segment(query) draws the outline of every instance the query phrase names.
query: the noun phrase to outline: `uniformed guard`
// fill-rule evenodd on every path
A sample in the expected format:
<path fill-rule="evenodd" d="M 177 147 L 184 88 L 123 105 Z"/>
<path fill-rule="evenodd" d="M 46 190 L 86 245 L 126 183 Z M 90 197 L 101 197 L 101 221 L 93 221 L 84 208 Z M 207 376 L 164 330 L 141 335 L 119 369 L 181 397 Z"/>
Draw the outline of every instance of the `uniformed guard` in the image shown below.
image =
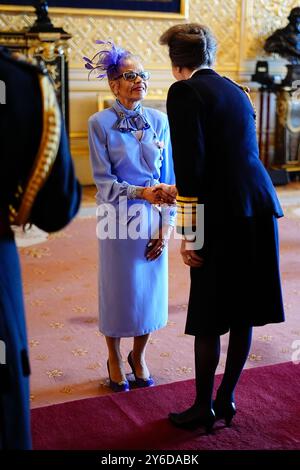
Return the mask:
<path fill-rule="evenodd" d="M 0 79 L 2 94 L 0 109 L 1 164 L 0 181 L 0 343 L 1 347 L 0 364 L 0 449 L 31 449 L 29 394 L 29 376 L 30 372 L 22 290 L 22 284 L 18 257 L 11 225 L 19 225 L 24 226 L 28 223 L 34 224 L 43 230 L 50 232 L 63 228 L 77 213 L 80 203 L 81 189 L 75 177 L 63 121 L 52 84 L 45 68 L 0 48 Z"/>

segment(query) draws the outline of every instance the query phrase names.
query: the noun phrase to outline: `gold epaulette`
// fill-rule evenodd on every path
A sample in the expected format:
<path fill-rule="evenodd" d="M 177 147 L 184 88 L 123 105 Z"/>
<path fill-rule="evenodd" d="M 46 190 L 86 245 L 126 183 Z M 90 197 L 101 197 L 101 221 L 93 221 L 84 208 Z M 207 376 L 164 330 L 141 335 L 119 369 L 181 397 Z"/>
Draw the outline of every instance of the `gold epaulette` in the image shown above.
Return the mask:
<path fill-rule="evenodd" d="M 9 220 L 11 225 L 24 225 L 28 222 L 33 205 L 37 195 L 47 179 L 51 171 L 52 167 L 57 155 L 60 141 L 61 127 L 61 120 L 60 111 L 53 86 L 50 81 L 47 75 L 38 74 L 42 98 L 43 126 L 41 139 L 37 155 L 34 161 L 29 177 L 25 178 L 25 182 L 20 182 L 15 192 L 15 200 L 9 206 Z"/>
<path fill-rule="evenodd" d="M 184 197 L 179 195 L 176 197 L 177 207 L 177 231 L 184 233 L 185 229 L 191 229 L 196 226 L 197 207 L 198 201 L 198 197 Z"/>

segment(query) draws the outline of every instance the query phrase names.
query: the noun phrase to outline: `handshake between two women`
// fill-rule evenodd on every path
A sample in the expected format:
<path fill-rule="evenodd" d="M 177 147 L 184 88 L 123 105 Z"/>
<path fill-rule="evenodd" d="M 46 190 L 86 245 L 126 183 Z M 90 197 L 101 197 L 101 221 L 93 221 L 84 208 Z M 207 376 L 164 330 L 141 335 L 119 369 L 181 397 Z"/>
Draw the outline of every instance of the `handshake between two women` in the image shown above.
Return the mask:
<path fill-rule="evenodd" d="M 149 203 L 154 204 L 161 205 L 165 204 L 172 205 L 176 204 L 176 200 L 177 190 L 175 185 L 169 185 L 162 183 L 151 187 L 146 187 L 143 191 L 142 198 L 148 201 Z"/>

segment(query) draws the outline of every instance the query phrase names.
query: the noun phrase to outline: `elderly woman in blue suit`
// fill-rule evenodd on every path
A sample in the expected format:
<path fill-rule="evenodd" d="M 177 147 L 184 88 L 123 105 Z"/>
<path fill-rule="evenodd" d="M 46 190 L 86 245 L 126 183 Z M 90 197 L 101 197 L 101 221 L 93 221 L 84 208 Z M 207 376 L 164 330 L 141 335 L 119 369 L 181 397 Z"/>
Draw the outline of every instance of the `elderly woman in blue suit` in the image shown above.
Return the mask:
<path fill-rule="evenodd" d="M 91 72 L 100 71 L 98 78 L 106 76 L 116 100 L 111 107 L 95 114 L 89 120 L 89 141 L 92 170 L 97 189 L 98 219 L 97 234 L 99 241 L 99 298 L 100 330 L 105 336 L 108 349 L 107 365 L 111 388 L 115 391 L 129 391 L 129 383 L 126 377 L 120 349 L 121 338 L 134 337 L 133 348 L 127 357 L 138 387 L 145 387 L 155 385 L 145 361 L 145 350 L 151 332 L 166 326 L 168 307 L 168 266 L 167 243 L 175 218 L 174 202 L 176 193 L 167 115 L 157 110 L 141 106 L 141 100 L 145 97 L 148 87 L 149 73 L 145 71 L 139 58 L 109 42 L 97 41 L 106 46 L 92 60 L 85 58 L 87 67 Z"/>

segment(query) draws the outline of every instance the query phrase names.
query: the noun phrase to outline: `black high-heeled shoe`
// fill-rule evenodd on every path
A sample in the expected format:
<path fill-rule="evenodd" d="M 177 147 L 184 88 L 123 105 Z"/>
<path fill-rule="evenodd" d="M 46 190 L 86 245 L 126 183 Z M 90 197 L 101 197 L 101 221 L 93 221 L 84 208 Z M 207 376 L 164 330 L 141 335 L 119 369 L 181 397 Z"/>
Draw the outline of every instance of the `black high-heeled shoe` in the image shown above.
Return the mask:
<path fill-rule="evenodd" d="M 215 414 L 213 409 L 204 410 L 195 405 L 192 406 L 192 407 L 186 410 L 181 413 L 169 413 L 169 419 L 173 425 L 185 429 L 195 429 L 199 427 L 204 427 L 207 434 L 212 433 L 214 422 L 215 424 Z"/>
<path fill-rule="evenodd" d="M 237 413 L 236 408 L 234 401 L 230 400 L 226 400 L 222 398 L 216 398 L 213 403 L 213 407 L 217 421 L 219 419 L 224 419 L 225 421 L 226 426 L 229 427 L 235 414 Z"/>

